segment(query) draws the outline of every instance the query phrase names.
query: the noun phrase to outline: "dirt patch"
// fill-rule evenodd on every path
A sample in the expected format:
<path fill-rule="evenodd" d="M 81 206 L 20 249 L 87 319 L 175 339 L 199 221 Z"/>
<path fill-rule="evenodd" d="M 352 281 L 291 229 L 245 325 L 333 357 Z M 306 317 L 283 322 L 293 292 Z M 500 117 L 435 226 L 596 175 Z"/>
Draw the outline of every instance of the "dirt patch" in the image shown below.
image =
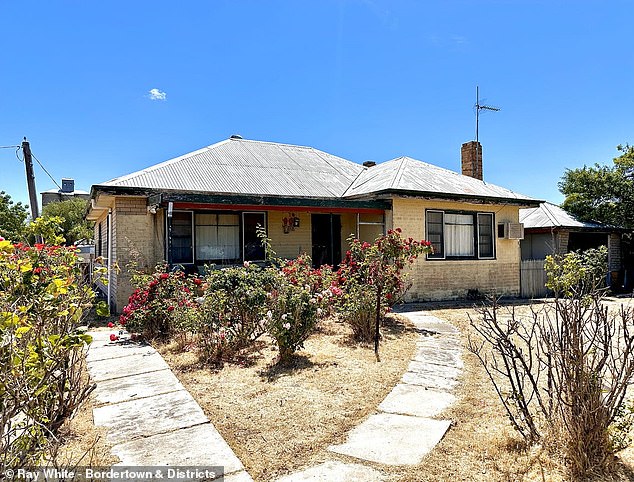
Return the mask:
<path fill-rule="evenodd" d="M 394 316 L 384 329 L 380 364 L 375 361 L 373 350 L 350 342 L 351 329 L 343 324 L 330 319 L 320 324 L 319 330 L 306 341 L 305 348 L 298 353 L 289 367 L 275 365 L 277 353 L 270 340 L 264 339 L 259 345 L 251 364 L 227 364 L 219 371 L 199 367 L 194 353 L 175 353 L 168 345 L 158 348 L 180 380 L 193 396 L 256 481 L 270 480 L 335 456 L 326 450 L 329 445 L 344 442 L 347 433 L 372 412 L 400 379 L 415 351 L 416 331 L 403 323 L 400 317 Z"/>

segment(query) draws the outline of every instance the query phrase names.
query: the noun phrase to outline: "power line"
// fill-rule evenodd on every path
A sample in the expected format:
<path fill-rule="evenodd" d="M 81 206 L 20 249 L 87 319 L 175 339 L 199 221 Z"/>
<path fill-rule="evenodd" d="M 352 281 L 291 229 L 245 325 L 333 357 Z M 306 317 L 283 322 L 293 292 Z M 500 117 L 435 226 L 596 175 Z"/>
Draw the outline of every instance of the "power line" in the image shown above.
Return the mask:
<path fill-rule="evenodd" d="M 0 146 L 0 149 L 15 148 L 19 148 L 20 146 L 15 145 L 11 145 L 9 146 Z"/>
<path fill-rule="evenodd" d="M 37 162 L 44 171 L 58 188 L 61 190 L 62 188 L 39 160 L 36 156 L 32 154 L 32 156 Z"/>

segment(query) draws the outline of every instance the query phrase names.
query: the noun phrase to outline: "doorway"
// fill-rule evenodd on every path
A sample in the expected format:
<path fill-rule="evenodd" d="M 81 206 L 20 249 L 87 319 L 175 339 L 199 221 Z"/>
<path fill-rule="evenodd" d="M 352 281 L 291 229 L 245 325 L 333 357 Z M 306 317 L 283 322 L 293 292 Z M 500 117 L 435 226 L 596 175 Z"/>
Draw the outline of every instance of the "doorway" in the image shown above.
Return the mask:
<path fill-rule="evenodd" d="M 312 259 L 314 267 L 318 267 L 324 264 L 329 264 L 335 268 L 341 261 L 341 219 L 340 215 L 334 214 L 311 214 L 312 236 Z"/>

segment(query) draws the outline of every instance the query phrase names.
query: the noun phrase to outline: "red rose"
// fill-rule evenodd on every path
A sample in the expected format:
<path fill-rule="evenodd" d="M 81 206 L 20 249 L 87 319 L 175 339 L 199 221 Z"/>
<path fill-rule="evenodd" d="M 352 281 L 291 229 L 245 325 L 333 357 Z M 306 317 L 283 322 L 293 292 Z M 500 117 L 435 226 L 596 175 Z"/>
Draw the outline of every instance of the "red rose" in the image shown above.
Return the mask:
<path fill-rule="evenodd" d="M 118 340 L 120 338 L 115 334 L 110 334 L 110 341 L 112 341 L 113 342 Z"/>
<path fill-rule="evenodd" d="M 195 278 L 193 281 L 195 285 L 200 286 L 202 284 L 202 280 L 198 278 Z"/>
<path fill-rule="evenodd" d="M 174 310 L 174 306 L 171 306 L 171 305 L 167 307 L 167 310 L 168 312 L 172 312 Z"/>
<path fill-rule="evenodd" d="M 169 274 L 167 273 L 161 273 L 160 275 L 160 279 L 164 280 L 169 278 Z"/>
<path fill-rule="evenodd" d="M 107 326 L 109 327 L 107 328 L 112 328 L 116 325 L 113 324 L 115 323 L 109 322 Z"/>

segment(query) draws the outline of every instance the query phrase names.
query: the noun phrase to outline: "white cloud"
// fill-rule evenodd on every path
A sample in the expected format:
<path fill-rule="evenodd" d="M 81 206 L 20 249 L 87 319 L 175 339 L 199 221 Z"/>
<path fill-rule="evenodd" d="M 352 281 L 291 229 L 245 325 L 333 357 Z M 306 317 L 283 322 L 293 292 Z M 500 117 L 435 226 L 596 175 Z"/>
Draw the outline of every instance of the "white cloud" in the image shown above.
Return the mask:
<path fill-rule="evenodd" d="M 156 88 L 154 88 L 150 90 L 148 94 L 148 98 L 152 100 L 166 100 L 167 93 L 163 92 Z"/>

